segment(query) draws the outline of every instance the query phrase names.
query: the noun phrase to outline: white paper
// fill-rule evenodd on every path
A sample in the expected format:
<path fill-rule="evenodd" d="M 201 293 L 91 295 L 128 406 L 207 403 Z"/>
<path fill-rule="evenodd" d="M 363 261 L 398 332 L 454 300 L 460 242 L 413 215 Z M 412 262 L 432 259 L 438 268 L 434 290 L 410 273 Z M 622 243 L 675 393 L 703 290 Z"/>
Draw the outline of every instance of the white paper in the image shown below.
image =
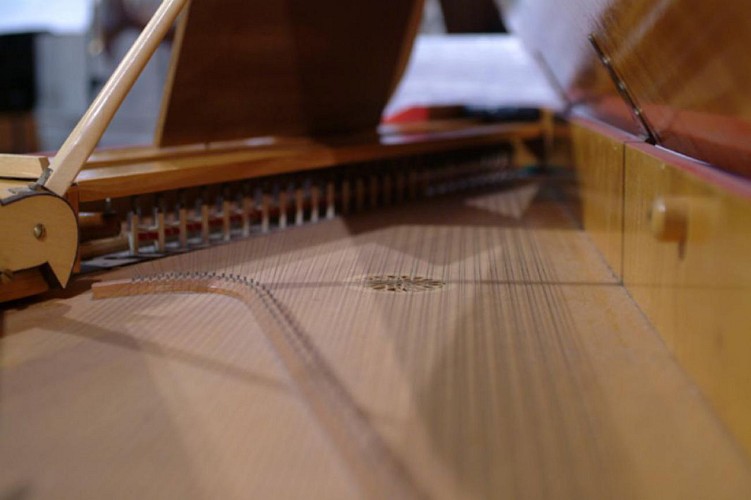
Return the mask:
<path fill-rule="evenodd" d="M 386 116 L 413 106 L 440 105 L 509 106 L 543 106 L 556 107 L 560 105 L 560 100 L 536 62 L 525 49 L 517 37 L 510 35 L 422 35 L 417 38 L 406 73 L 385 111 Z"/>

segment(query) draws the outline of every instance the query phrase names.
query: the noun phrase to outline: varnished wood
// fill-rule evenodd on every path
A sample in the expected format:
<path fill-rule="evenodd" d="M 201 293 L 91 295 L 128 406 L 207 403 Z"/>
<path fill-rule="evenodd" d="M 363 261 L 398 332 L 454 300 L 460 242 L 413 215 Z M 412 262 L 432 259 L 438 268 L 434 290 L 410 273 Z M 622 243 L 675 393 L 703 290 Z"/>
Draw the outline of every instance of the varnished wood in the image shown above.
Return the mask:
<path fill-rule="evenodd" d="M 191 153 L 167 151 L 163 153 L 153 149 L 113 152 L 96 160 L 79 174 L 77 181 L 82 202 L 212 184 L 293 172 L 298 172 L 360 162 L 384 160 L 419 154 L 436 153 L 502 143 L 512 140 L 539 137 L 541 133 L 541 124 L 517 124 L 469 125 L 462 123 L 462 127 L 457 128 L 443 124 L 442 128 L 425 133 L 417 130 L 405 133 L 364 134 L 330 138 L 325 141 L 307 140 L 281 141 L 268 144 L 242 143 L 196 151 Z"/>
<path fill-rule="evenodd" d="M 623 131 L 577 119 L 573 138 L 582 187 L 586 234 L 569 218 L 570 211 L 535 183 L 517 183 L 500 192 L 484 192 L 276 232 L 287 197 L 265 187 L 259 192 L 261 237 L 100 275 L 107 281 L 142 275 L 159 277 L 96 287 L 112 298 L 96 303 L 86 291 L 8 311 L 1 345 L 0 496 L 206 498 L 414 498 L 751 498 L 748 311 L 751 307 L 748 269 L 751 186 L 697 163 L 637 142 L 626 111 L 585 41 L 594 32 L 665 145 L 743 174 L 748 165 L 747 64 L 737 63 L 749 33 L 747 6 L 738 1 L 712 6 L 695 0 L 655 2 L 578 1 L 561 8 L 558 2 L 516 2 L 531 9 L 552 5 L 527 34 L 573 100 Z M 553 124 L 475 126 L 464 122 L 431 124 L 432 128 L 304 139 L 249 139 L 254 133 L 323 133 L 373 127 L 382 103 L 403 67 L 419 3 L 251 2 L 194 0 L 191 15 L 181 25 L 170 82 L 182 81 L 165 100 L 160 147 L 101 153 L 78 178 L 83 202 L 392 158 L 511 143 L 520 158 L 522 139 L 552 137 Z M 342 185 L 342 212 L 388 203 L 391 185 L 370 171 Z M 9 263 L 32 289 L 42 276 L 38 252 L 16 252 Z M 395 175 L 396 197 L 423 193 L 430 171 L 416 168 Z M 27 210 L 19 217 L 0 206 L 1 227 L 26 232 L 26 218 L 62 210 Z M 310 221 L 322 220 L 330 189 L 315 181 L 310 190 Z M 202 194 L 200 227 L 203 244 L 209 243 L 210 199 Z M 3 203 L 24 182 L 1 181 Z M 139 250 L 138 223 L 133 224 L 131 248 Z M 263 288 L 239 291 L 249 276 Z M 227 237 L 229 204 L 225 201 L 222 222 Z M 159 224 L 159 249 L 165 246 L 164 224 Z M 348 16 L 369 21 L 347 26 Z M 135 298 L 132 291 L 158 294 Z M 101 243 L 122 246 L 122 238 Z"/>
<path fill-rule="evenodd" d="M 0 178 L 36 180 L 40 177 L 43 171 L 49 164 L 49 158 L 42 156 L 20 155 L 12 155 L 0 154 Z"/>
<path fill-rule="evenodd" d="M 4 278 L 0 285 L 0 304 L 4 304 L 11 301 L 41 294 L 49 290 L 50 286 L 41 269 L 39 268 L 33 268 L 12 273 L 12 279 Z"/>
<path fill-rule="evenodd" d="M 130 268 L 100 277 L 107 280 L 181 270 L 253 277 L 274 295 L 364 413 L 370 428 L 403 466 L 403 473 L 430 498 L 698 498 L 746 498 L 751 492 L 748 461 L 686 375 L 563 207 L 540 194 L 536 184 L 522 184 L 502 192 L 478 194 L 308 226 Z M 127 489 L 127 496 L 247 498 L 249 492 L 258 497 L 356 498 L 360 482 L 348 473 L 350 464 L 309 409 L 310 397 L 300 392 L 266 339 L 265 311 L 249 314 L 242 304 L 222 296 L 173 294 L 92 301 L 90 292 L 6 313 L 6 335 L 2 342 L 2 394 L 0 437 L 0 485 L 26 485 L 42 496 L 112 497 Z M 442 288 L 400 293 L 363 288 L 363 277 L 389 274 L 430 277 L 446 283 Z"/>
<path fill-rule="evenodd" d="M 582 202 L 583 225 L 617 276 L 622 277 L 624 208 L 623 208 L 625 145 L 631 142 L 640 142 L 637 137 L 625 133 L 619 130 L 592 120 L 579 118 L 573 121 L 571 137 L 578 182 L 578 192 Z"/>
<path fill-rule="evenodd" d="M 749 312 L 751 308 L 751 268 L 748 264 L 751 251 L 751 184 L 714 172 L 706 166 L 647 146 L 631 144 L 626 149 L 625 232 L 624 281 L 630 292 L 651 320 L 684 367 L 689 372 L 747 450 L 751 450 L 751 368 L 747 360 L 751 345 L 749 334 Z"/>
<path fill-rule="evenodd" d="M 39 150 L 38 139 L 37 125 L 34 113 L 30 112 L 4 112 L 0 114 L 0 152 L 6 153 L 25 154 Z"/>
<path fill-rule="evenodd" d="M 751 65 L 745 55 L 751 39 L 751 3 L 744 0 L 731 0 L 720 3 L 697 0 L 672 0 L 661 2 L 621 0 L 570 1 L 564 10 L 554 0 L 533 0 L 525 2 L 506 2 L 510 25 L 521 34 L 529 48 L 539 52 L 573 102 L 588 105 L 611 123 L 638 132 L 638 124 L 627 125 L 629 112 L 617 95 L 615 86 L 603 69 L 587 39 L 588 35 L 593 34 L 648 120 L 657 132 L 659 143 L 668 148 L 747 177 L 751 176 L 751 100 L 747 91 L 751 82 Z"/>
<path fill-rule="evenodd" d="M 41 192 L 28 194 L 22 197 L 3 200 L 0 204 L 0 232 L 3 237 L 3 243 L 0 247 L 0 271 L 18 272 L 47 264 L 61 286 L 66 286 L 75 264 L 78 245 L 78 235 L 76 215 L 68 203 L 59 197 Z"/>
<path fill-rule="evenodd" d="M 163 146 L 244 138 L 262 135 L 308 135 L 340 133 L 376 128 L 382 111 L 404 68 L 419 22 L 422 0 L 343 3 L 335 0 L 312 3 L 306 0 L 261 1 L 233 0 L 193 0 L 176 39 L 170 78 L 165 97 L 156 142 Z"/>

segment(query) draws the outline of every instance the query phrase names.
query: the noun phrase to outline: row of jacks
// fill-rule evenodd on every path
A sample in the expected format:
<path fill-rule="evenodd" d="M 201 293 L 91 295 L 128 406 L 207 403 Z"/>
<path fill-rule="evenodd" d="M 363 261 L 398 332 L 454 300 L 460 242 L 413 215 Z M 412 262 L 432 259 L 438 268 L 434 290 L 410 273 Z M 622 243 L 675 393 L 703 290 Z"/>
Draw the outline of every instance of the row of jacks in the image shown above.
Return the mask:
<path fill-rule="evenodd" d="M 161 254 L 184 251 L 189 249 L 270 232 L 274 229 L 283 229 L 334 217 L 418 199 L 425 196 L 434 196 L 495 183 L 509 178 L 508 155 L 502 152 L 466 162 L 429 169 L 391 170 L 347 176 L 336 182 L 330 178 L 320 183 L 309 179 L 299 182 L 260 180 L 254 189 L 249 182 L 236 183 L 223 185 L 220 190 L 204 188 L 190 201 L 185 191 L 178 191 L 176 196 L 171 196 L 172 211 L 168 207 L 167 197 L 162 193 L 156 195 L 149 214 L 143 214 L 140 197 L 132 197 L 126 229 L 130 256 Z"/>

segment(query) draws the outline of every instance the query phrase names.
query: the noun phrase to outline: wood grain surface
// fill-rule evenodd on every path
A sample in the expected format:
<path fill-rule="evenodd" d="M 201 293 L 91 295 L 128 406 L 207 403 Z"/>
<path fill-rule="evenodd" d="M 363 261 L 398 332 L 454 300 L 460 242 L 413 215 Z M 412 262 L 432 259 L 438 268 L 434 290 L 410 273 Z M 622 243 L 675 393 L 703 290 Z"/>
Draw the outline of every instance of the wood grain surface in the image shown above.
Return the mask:
<path fill-rule="evenodd" d="M 572 128 L 572 144 L 582 206 L 583 224 L 595 244 L 612 269 L 620 278 L 623 274 L 623 245 L 625 152 L 626 143 L 640 142 L 637 137 L 595 121 L 580 118 L 573 121 Z"/>
<path fill-rule="evenodd" d="M 41 156 L 32 156 L 0 154 L 0 177 L 4 178 L 36 180 L 40 177 L 43 171 L 49 164 L 49 158 Z"/>
<path fill-rule="evenodd" d="M 531 50 L 538 52 L 572 102 L 584 104 L 611 123 L 632 132 L 639 131 L 638 124 L 629 123 L 629 111 L 618 96 L 614 85 L 598 60 L 587 39 L 590 34 L 594 35 L 658 136 L 659 143 L 670 149 L 747 177 L 751 176 L 751 99 L 747 90 L 751 82 L 751 64 L 746 54 L 751 38 L 751 3 L 745 0 L 730 0 L 719 3 L 702 0 L 667 0 L 658 2 L 623 0 L 576 0 L 568 2 L 563 10 L 555 0 L 536 0 L 513 2 L 509 0 L 506 11 L 510 26 L 520 33 Z"/>
<path fill-rule="evenodd" d="M 292 229 L 160 261 L 155 261 L 98 277 L 107 280 L 169 272 L 204 272 L 244 276 L 261 282 L 309 340 L 306 345 L 325 361 L 373 432 L 421 496 L 433 498 L 573 498 L 736 499 L 751 496 L 751 471 L 746 457 L 610 271 L 590 241 L 544 184 L 526 183 L 498 191 L 455 197 Z M 100 498 L 356 498 L 363 495 L 363 484 L 310 407 L 311 400 L 268 342 L 263 318 L 229 296 L 179 293 L 94 300 L 86 291 L 5 312 L 0 389 L 0 494 L 13 497 Z M 443 284 L 421 289 L 402 284 L 387 292 L 363 286 L 391 275 L 430 278 Z"/>
<path fill-rule="evenodd" d="M 218 1 L 193 0 L 176 38 L 171 72 L 157 133 L 157 144 L 164 146 L 244 138 L 262 135 L 313 135 L 373 129 L 378 125 L 382 111 L 406 64 L 422 11 L 422 0 L 383 0 L 376 2 L 356 2 L 291 0 L 275 1 L 222 0 Z"/>
<path fill-rule="evenodd" d="M 315 139 L 262 139 L 214 144 L 205 147 L 121 149 L 102 153 L 96 156 L 78 176 L 77 182 L 81 202 L 101 200 L 108 197 L 113 198 L 256 178 L 370 161 L 379 161 L 422 154 L 430 154 L 506 143 L 515 140 L 539 138 L 543 131 L 541 123 L 514 123 L 492 124 L 470 123 L 460 120 L 418 125 L 406 131 L 398 127 L 387 127 L 380 133 L 370 132 Z"/>
<path fill-rule="evenodd" d="M 751 451 L 751 369 L 747 360 L 751 345 L 749 318 L 751 307 L 751 232 L 751 184 L 716 173 L 703 165 L 652 147 L 633 144 L 627 146 L 626 161 L 624 256 L 624 281 L 630 292 L 657 328 L 679 361 L 692 376 L 746 448 Z M 662 227 L 658 219 L 658 206 L 663 207 Z M 672 221 L 669 228 L 665 219 Z"/>

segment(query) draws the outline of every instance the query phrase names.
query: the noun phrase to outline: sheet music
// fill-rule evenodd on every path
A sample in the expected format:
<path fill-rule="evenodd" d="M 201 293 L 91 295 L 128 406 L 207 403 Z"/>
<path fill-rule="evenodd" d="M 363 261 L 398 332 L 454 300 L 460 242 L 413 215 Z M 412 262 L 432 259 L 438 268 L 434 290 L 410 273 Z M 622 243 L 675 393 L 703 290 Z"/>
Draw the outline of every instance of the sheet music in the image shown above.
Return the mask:
<path fill-rule="evenodd" d="M 385 112 L 385 116 L 412 106 L 458 104 L 480 106 L 524 105 L 557 107 L 561 102 L 537 64 L 514 35 L 421 35 L 416 40 L 411 59 L 404 76 Z"/>

